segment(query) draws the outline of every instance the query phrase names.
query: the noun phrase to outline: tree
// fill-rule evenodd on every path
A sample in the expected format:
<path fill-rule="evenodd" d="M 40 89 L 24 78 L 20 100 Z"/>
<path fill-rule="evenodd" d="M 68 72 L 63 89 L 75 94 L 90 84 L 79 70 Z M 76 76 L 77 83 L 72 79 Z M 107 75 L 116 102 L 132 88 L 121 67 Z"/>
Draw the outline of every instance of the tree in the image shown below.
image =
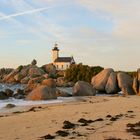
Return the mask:
<path fill-rule="evenodd" d="M 91 67 L 87 65 L 83 65 L 82 63 L 78 64 L 75 64 L 71 65 L 69 69 L 66 70 L 65 75 L 65 79 L 68 81 L 76 82 L 80 80 L 84 81 L 91 82 L 91 78 L 103 70 L 105 68 L 103 68 L 99 66 Z"/>

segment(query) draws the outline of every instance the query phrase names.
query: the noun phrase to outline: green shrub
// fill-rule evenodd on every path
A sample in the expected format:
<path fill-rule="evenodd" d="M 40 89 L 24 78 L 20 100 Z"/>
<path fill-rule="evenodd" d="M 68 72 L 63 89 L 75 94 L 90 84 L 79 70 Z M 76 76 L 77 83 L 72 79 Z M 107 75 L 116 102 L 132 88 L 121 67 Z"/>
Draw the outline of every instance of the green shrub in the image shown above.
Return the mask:
<path fill-rule="evenodd" d="M 80 80 L 84 81 L 91 82 L 91 78 L 103 70 L 105 68 L 103 68 L 99 66 L 91 67 L 87 65 L 82 65 L 81 63 L 79 64 L 75 64 L 70 66 L 70 68 L 66 70 L 65 75 L 65 79 L 68 81 L 76 82 Z"/>

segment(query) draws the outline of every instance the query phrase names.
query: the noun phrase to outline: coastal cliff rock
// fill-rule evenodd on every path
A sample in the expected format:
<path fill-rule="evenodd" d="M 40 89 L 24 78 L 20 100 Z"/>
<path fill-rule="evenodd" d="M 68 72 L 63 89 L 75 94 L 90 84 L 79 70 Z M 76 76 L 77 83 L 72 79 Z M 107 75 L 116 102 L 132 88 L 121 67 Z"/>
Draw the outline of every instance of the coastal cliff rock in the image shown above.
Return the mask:
<path fill-rule="evenodd" d="M 109 77 L 112 72 L 114 72 L 114 70 L 110 68 L 109 68 L 107 69 L 106 69 L 102 71 L 98 74 L 92 78 L 91 83 L 96 90 L 101 91 L 105 91 L 105 88 Z"/>
<path fill-rule="evenodd" d="M 42 86 L 39 86 L 32 91 L 29 95 L 27 95 L 26 99 L 29 100 L 46 100 L 53 99 L 57 99 L 56 92 L 56 88 L 53 88 L 41 85 Z"/>
<path fill-rule="evenodd" d="M 111 94 L 119 92 L 120 90 L 118 86 L 117 77 L 117 73 L 113 72 L 112 72 L 109 77 L 105 88 L 106 93 Z"/>
<path fill-rule="evenodd" d="M 123 72 L 119 72 L 117 75 L 118 82 L 119 88 L 120 88 L 124 95 L 134 95 L 135 93 L 132 87 L 133 85 L 133 79 L 127 74 Z"/>
<path fill-rule="evenodd" d="M 92 87 L 93 86 L 88 83 L 83 81 L 78 81 L 73 88 L 73 94 L 72 92 L 73 96 L 92 96 L 96 95 L 96 93 L 95 89 Z"/>

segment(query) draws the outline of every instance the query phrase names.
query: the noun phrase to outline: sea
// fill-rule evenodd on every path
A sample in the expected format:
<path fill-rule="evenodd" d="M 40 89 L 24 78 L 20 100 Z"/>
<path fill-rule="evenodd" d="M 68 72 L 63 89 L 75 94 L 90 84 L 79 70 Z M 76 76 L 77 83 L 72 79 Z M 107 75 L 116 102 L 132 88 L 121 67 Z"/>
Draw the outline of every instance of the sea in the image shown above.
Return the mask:
<path fill-rule="evenodd" d="M 17 106 L 28 106 L 33 105 L 48 104 L 58 103 L 67 102 L 75 101 L 78 100 L 74 97 L 58 97 L 57 99 L 53 100 L 36 101 L 28 101 L 24 99 L 18 99 L 10 98 L 6 100 L 0 100 L 0 109 L 4 108 L 7 104 L 13 104 Z M 14 91 L 15 94 L 16 92 L 16 90 L 19 89 L 24 89 L 26 85 L 16 84 L 12 85 L 14 84 L 0 84 L 0 91 L 5 91 L 5 89 L 10 89 Z M 72 94 L 72 88 L 58 88 L 61 90 L 66 91 L 70 94 Z"/>

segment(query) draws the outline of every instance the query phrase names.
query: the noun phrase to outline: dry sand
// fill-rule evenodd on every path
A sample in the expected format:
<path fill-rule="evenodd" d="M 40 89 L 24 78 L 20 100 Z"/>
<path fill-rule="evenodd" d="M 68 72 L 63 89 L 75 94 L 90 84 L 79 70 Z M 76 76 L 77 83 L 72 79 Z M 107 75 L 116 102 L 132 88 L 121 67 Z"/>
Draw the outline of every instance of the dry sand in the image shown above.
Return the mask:
<path fill-rule="evenodd" d="M 75 139 L 78 140 L 96 140 L 115 139 L 121 139 L 125 140 L 140 139 L 140 137 L 127 132 L 126 129 L 128 129 L 126 125 L 129 123 L 135 123 L 140 121 L 140 96 L 116 97 L 102 97 L 96 96 L 94 97 L 88 97 L 83 100 L 75 102 L 49 105 L 42 105 L 41 104 L 42 108 L 32 108 L 30 112 L 28 107 L 24 108 L 24 109 L 24 113 L 18 113 L 20 112 L 15 113 L 11 113 L 4 117 L 0 117 L 0 140 L 44 140 L 46 139 L 41 137 L 49 134 L 56 137 L 54 139 L 61 140 Z M 77 125 L 72 129 L 63 129 L 64 124 L 63 123 L 66 120 Z M 55 133 L 59 130 L 63 130 L 69 133 L 69 135 L 65 137 L 59 136 Z M 81 118 L 83 118 L 87 120 L 92 119 L 94 122 L 90 123 L 80 123 L 77 121 Z M 118 119 L 111 118 L 115 121 L 113 121 L 106 117 L 108 114 Z M 98 119 L 101 118 L 104 120 L 95 121 L 94 120 Z M 115 115 L 119 115 L 117 118 Z M 23 111 L 20 108 L 21 112 Z"/>

